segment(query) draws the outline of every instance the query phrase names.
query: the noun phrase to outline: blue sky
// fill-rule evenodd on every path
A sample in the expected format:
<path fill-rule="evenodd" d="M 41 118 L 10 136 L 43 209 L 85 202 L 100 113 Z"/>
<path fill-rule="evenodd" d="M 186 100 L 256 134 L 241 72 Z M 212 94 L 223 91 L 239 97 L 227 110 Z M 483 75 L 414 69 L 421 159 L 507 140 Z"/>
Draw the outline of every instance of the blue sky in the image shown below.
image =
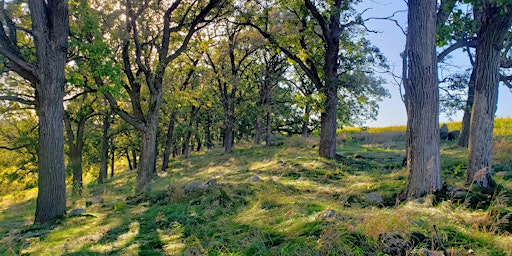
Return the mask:
<path fill-rule="evenodd" d="M 383 20 L 370 20 L 365 23 L 368 29 L 378 31 L 381 33 L 368 33 L 368 39 L 381 50 L 386 57 L 392 69 L 395 74 L 401 74 L 401 63 L 400 54 L 403 50 L 405 43 L 405 36 L 400 29 L 394 22 Z M 378 127 L 394 125 L 405 125 L 407 119 L 404 105 L 401 100 L 398 85 L 396 85 L 391 77 L 383 75 L 387 82 L 385 86 L 391 94 L 391 98 L 386 98 L 380 105 L 380 110 L 376 121 L 367 122 L 366 125 L 372 127 Z M 386 17 L 392 15 L 394 12 L 407 9 L 404 1 L 396 0 L 368 0 L 361 3 L 357 6 L 358 11 L 371 8 L 364 13 L 363 18 L 374 17 Z M 497 117 L 508 117 L 512 116 L 512 109 L 506 104 L 512 102 L 512 93 L 505 85 L 500 85 L 498 104 Z M 468 58 L 460 51 L 452 54 L 451 59 L 455 65 L 450 69 L 455 70 L 459 69 L 463 70 L 469 67 Z M 395 17 L 399 22 L 405 28 L 407 24 L 407 12 L 396 13 Z M 462 119 L 462 112 L 451 117 L 452 120 L 459 121 Z M 450 119 L 444 114 L 440 114 L 440 122 L 446 122 Z"/>

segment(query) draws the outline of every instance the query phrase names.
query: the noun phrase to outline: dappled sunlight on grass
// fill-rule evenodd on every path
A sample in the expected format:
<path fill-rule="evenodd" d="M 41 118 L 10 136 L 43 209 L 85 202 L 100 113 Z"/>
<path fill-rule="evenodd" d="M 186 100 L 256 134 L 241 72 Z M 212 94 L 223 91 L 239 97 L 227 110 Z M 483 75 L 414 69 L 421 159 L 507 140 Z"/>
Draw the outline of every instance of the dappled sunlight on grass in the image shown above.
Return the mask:
<path fill-rule="evenodd" d="M 409 243 L 413 233 L 421 233 L 425 238 L 414 248 L 429 248 L 437 250 L 433 224 L 437 227 L 444 244 L 453 255 L 473 249 L 476 255 L 505 255 L 512 252 L 511 237 L 509 233 L 490 231 L 497 225 L 487 209 L 475 210 L 468 208 L 464 202 L 438 201 L 432 194 L 416 201 L 398 202 L 395 197 L 405 187 L 407 172 L 402 164 L 405 153 L 404 131 L 390 131 L 380 137 L 371 131 L 362 133 L 355 131 L 340 136 L 338 152 L 335 159 L 318 158 L 318 138 L 289 137 L 279 146 L 254 146 L 249 143 L 236 144 L 233 154 L 223 154 L 220 147 L 204 152 L 192 152 L 189 158 L 172 158 L 167 175 L 155 176 L 151 193 L 134 196 L 135 171 L 123 170 L 116 171 L 116 176 L 103 185 L 97 185 L 89 176 L 84 192 L 85 198 L 69 197 L 69 209 L 83 207 L 86 215 L 61 220 L 56 226 L 30 229 L 28 220 L 32 220 L 35 194 L 4 197 L 1 202 L 0 229 L 2 236 L 0 254 L 10 248 L 17 253 L 30 253 L 84 255 L 108 254 L 113 255 L 323 255 L 336 252 L 342 255 L 377 255 L 386 248 L 381 237 L 397 235 Z M 449 185 L 464 186 L 466 150 L 457 148 L 454 142 L 443 142 L 441 150 L 443 179 Z M 500 164 L 510 161 L 508 154 L 509 141 L 504 139 L 495 155 Z M 503 174 L 495 179 L 506 189 L 512 189 L 507 170 L 502 170 Z M 366 201 L 366 196 L 373 191 L 382 196 L 384 202 L 373 203 Z M 102 197 L 104 204 L 85 207 L 85 200 L 92 197 Z M 494 204 L 492 209 L 503 213 L 512 212 L 510 204 Z M 204 185 L 200 189 L 185 191 L 184 187 L 194 182 Z M 217 179 L 214 183 L 204 186 L 210 179 Z"/>

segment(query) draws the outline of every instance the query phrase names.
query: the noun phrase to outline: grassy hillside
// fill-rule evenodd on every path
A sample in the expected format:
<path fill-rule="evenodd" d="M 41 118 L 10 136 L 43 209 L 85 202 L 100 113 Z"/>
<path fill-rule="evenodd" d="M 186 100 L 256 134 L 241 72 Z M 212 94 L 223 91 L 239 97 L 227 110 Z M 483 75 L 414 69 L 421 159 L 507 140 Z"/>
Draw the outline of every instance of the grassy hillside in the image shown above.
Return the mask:
<path fill-rule="evenodd" d="M 2 196 L 0 200 L 0 255 L 272 255 L 365 255 L 424 254 L 423 250 L 441 251 L 443 245 L 453 255 L 512 255 L 512 226 L 509 222 L 512 210 L 509 200 L 512 189 L 512 120 L 506 120 L 503 131 L 495 142 L 495 178 L 502 186 L 497 190 L 484 195 L 473 190 L 466 194 L 464 188 L 466 150 L 458 148 L 454 142 L 442 142 L 442 164 L 443 178 L 448 186 L 446 191 L 410 202 L 396 202 L 395 197 L 405 186 L 406 174 L 402 162 L 404 154 L 404 132 L 398 129 L 391 131 L 346 132 L 339 136 L 338 159 L 328 160 L 317 157 L 317 139 L 286 138 L 282 145 L 269 147 L 237 144 L 234 154 L 224 155 L 220 149 L 198 153 L 186 159 L 173 159 L 168 173 L 155 176 L 152 194 L 133 197 L 135 172 L 121 166 L 118 175 L 102 186 L 89 181 L 84 198 L 69 196 L 69 210 L 83 208 L 85 212 L 75 217 L 64 218 L 51 225 L 31 225 L 35 206 L 35 189 Z"/>

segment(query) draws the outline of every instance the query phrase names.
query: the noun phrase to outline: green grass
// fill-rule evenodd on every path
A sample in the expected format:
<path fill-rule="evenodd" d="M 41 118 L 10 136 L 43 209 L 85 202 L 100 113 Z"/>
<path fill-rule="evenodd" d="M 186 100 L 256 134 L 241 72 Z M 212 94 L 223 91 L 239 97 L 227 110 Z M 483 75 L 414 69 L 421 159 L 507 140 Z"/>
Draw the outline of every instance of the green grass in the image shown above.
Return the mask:
<path fill-rule="evenodd" d="M 268 147 L 245 144 L 237 145 L 232 155 L 223 154 L 220 148 L 172 160 L 166 178 L 154 177 L 152 194 L 132 198 L 135 172 L 120 166 L 116 176 L 105 185 L 99 186 L 90 180 L 85 190 L 85 198 L 69 197 L 69 210 L 85 206 L 86 197 L 104 197 L 106 207 L 95 205 L 86 208 L 87 215 L 62 219 L 51 225 L 31 226 L 36 196 L 35 189 L 2 196 L 0 203 L 0 255 L 380 255 L 393 254 L 382 237 L 397 237 L 411 245 L 406 248 L 409 254 L 420 253 L 422 248 L 440 251 L 435 235 L 434 224 L 447 250 L 454 255 L 465 255 L 470 249 L 477 255 L 512 255 L 512 237 L 504 217 L 512 210 L 507 198 L 512 190 L 511 174 L 512 166 L 512 142 L 507 132 L 501 131 L 495 142 L 494 164 L 502 173 L 495 177 L 505 191 L 493 198 L 491 207 L 478 210 L 467 208 L 463 202 L 440 201 L 430 195 L 421 200 L 395 204 L 395 196 L 404 188 L 407 174 L 402 166 L 405 145 L 403 131 L 393 130 L 387 131 L 351 132 L 339 134 L 338 159 L 328 160 L 317 157 L 317 138 L 287 138 L 283 145 Z M 441 149 L 443 179 L 450 186 L 464 186 L 466 150 L 457 148 L 454 142 L 442 142 Z M 217 179 L 218 185 L 185 194 L 182 187 L 192 182 L 204 183 L 213 178 Z M 365 203 L 365 196 L 371 192 L 377 192 L 385 199 L 383 204 Z M 249 179 L 256 175 L 262 179 L 259 183 Z M 412 243 L 412 236 L 422 238 Z M 325 217 L 333 209 L 335 214 Z"/>

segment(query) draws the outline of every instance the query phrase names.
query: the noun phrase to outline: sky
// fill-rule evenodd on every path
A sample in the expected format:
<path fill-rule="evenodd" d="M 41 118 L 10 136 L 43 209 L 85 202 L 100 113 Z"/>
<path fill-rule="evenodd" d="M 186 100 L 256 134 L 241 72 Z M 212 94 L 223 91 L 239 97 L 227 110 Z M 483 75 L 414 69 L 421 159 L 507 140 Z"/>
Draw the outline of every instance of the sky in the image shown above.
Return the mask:
<path fill-rule="evenodd" d="M 402 66 L 401 62 L 400 53 L 403 52 L 405 44 L 405 36 L 397 25 L 391 21 L 374 19 L 364 23 L 369 30 L 380 32 L 378 33 L 369 33 L 367 38 L 376 46 L 377 46 L 386 57 L 392 70 L 396 74 L 401 75 Z M 386 81 L 385 87 L 391 94 L 391 98 L 385 98 L 381 103 L 377 120 L 373 121 L 368 121 L 365 125 L 371 127 L 379 127 L 399 125 L 405 125 L 407 121 L 405 107 L 401 99 L 398 85 L 394 83 L 392 77 L 388 75 L 381 75 Z M 360 11 L 368 9 L 363 15 L 363 18 L 376 17 L 387 17 L 400 10 L 405 11 L 396 14 L 394 17 L 405 29 L 407 24 L 407 7 L 403 0 L 366 0 L 355 7 Z M 512 109 L 508 103 L 512 102 L 512 91 L 500 83 L 498 103 L 497 117 L 512 117 Z M 456 64 L 450 69 L 456 71 L 457 69 L 464 70 L 470 66 L 467 56 L 460 51 L 452 54 L 451 60 Z M 440 115 L 440 123 L 452 121 L 461 121 L 463 113 L 460 111 L 456 115 L 449 117 L 442 113 Z"/>

